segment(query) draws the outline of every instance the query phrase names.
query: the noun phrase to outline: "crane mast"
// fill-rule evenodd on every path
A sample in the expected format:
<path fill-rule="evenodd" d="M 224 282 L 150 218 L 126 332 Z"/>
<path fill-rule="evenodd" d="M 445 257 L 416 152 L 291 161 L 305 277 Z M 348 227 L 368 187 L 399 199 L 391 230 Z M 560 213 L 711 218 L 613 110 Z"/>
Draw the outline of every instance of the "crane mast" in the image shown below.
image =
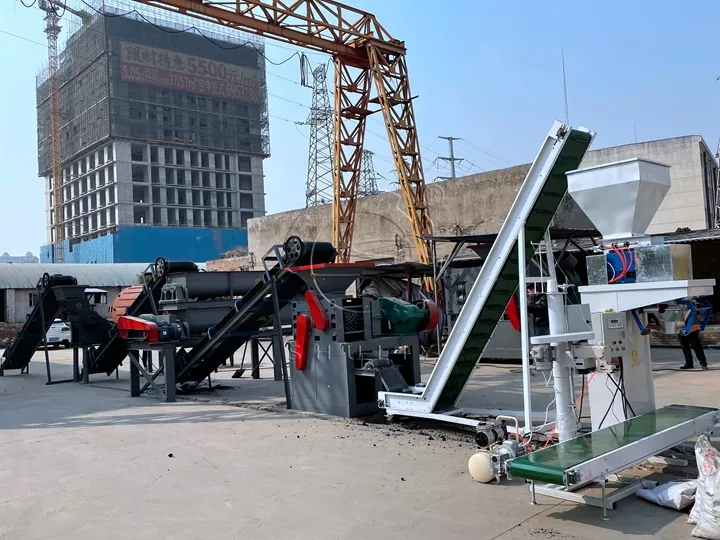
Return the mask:
<path fill-rule="evenodd" d="M 52 201 L 51 230 L 52 262 L 57 263 L 64 263 L 64 242 L 65 237 L 63 207 L 60 125 L 60 113 L 58 71 L 59 67 L 58 54 L 58 40 L 61 28 L 59 24 L 60 18 L 57 5 L 49 0 L 42 0 L 39 5 L 46 14 L 45 19 L 46 23 L 45 32 L 47 36 L 48 46 L 49 94 L 50 116 L 51 162 L 51 197 Z"/>

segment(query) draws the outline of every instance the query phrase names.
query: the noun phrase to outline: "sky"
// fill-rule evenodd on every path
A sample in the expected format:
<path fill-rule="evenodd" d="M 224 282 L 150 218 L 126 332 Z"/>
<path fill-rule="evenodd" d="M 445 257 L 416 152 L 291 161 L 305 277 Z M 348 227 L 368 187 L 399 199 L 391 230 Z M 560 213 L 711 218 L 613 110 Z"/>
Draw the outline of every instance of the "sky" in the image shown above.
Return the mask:
<path fill-rule="evenodd" d="M 716 23 L 720 18 L 720 2 L 699 0 L 690 4 L 673 1 L 536 2 L 524 1 L 447 0 L 441 4 L 432 0 L 344 0 L 375 15 L 392 36 L 405 41 L 419 137 L 427 182 L 449 174 L 448 165 L 437 157 L 447 155 L 447 142 L 439 136 L 456 136 L 455 155 L 466 160 L 458 164 L 458 176 L 532 161 L 554 119 L 565 119 L 561 55 L 564 50 L 570 123 L 597 131 L 594 148 L 693 134 L 701 135 L 714 151 L 719 138 L 720 88 Z M 37 254 L 46 237 L 42 180 L 37 177 L 35 87 L 35 75 L 48 58 L 42 11 L 27 8 L 17 0 L 0 0 L 0 55 L 4 72 L 0 93 L 0 252 Z M 298 55 L 280 66 L 267 62 L 271 148 L 271 157 L 265 161 L 266 208 L 269 214 L 304 207 L 309 127 L 300 124 L 307 119 L 312 90 L 301 86 Z M 375 153 L 374 163 L 383 190 L 395 188 L 389 147 L 380 116 L 375 115 L 368 121 L 365 147 Z M 299 49 L 267 39 L 266 57 L 277 64 Z M 306 52 L 312 66 L 327 62 L 329 57 L 320 53 Z"/>

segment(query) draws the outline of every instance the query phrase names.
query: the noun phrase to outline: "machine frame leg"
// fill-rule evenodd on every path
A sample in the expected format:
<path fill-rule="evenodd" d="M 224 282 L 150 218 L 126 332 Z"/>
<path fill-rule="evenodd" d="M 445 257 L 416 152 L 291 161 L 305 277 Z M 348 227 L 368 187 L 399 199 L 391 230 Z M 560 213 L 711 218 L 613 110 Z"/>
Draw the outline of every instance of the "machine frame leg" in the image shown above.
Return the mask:
<path fill-rule="evenodd" d="M 531 505 L 537 505 L 536 496 L 535 482 L 534 481 L 530 481 L 531 502 Z"/>
<path fill-rule="evenodd" d="M 129 366 L 130 370 L 130 391 L 131 397 L 138 397 L 141 395 L 139 377 L 139 370 L 132 357 L 129 353 L 128 355 L 131 361 Z"/>
<path fill-rule="evenodd" d="M 152 374 L 147 371 L 143 366 L 142 357 L 149 358 L 136 349 L 128 351 L 128 357 L 130 360 L 130 367 L 131 397 L 137 397 L 141 395 L 146 391 L 148 387 L 152 387 L 159 397 L 166 402 L 176 402 L 176 379 L 174 359 L 176 344 L 174 343 L 164 344 L 158 352 L 158 356 L 159 368 Z M 161 388 L 154 380 L 162 373 L 165 375 L 165 389 Z M 140 375 L 144 378 L 146 382 L 141 388 L 140 384 Z M 152 352 L 148 350 L 141 352 Z"/>
<path fill-rule="evenodd" d="M 251 358 L 251 377 L 254 379 L 259 379 L 260 377 L 259 368 L 260 370 L 259 347 L 259 342 L 258 338 L 253 338 L 250 340 Z"/>
<path fill-rule="evenodd" d="M 273 327 L 277 335 L 272 339 L 275 346 L 273 354 L 274 362 L 275 380 L 278 380 L 278 371 L 280 369 L 284 386 L 287 409 L 292 409 L 292 404 L 291 393 L 286 360 L 282 327 L 280 321 L 280 310 L 275 277 L 273 276 L 271 280 L 272 295 L 274 311 L 274 318 Z"/>
<path fill-rule="evenodd" d="M 89 351 L 87 347 L 82 347 L 82 363 L 83 367 L 82 374 L 83 384 L 89 384 L 89 372 L 90 364 Z"/>
<path fill-rule="evenodd" d="M 176 402 L 176 383 L 175 364 L 174 360 L 175 354 L 175 344 L 173 343 L 164 347 L 160 354 L 163 361 L 165 376 L 165 402 Z"/>
<path fill-rule="evenodd" d="M 602 515 L 601 519 L 604 521 L 608 521 L 609 519 L 607 512 L 606 488 L 606 479 L 603 477 L 600 482 L 601 486 L 601 497 L 602 511 Z"/>
<path fill-rule="evenodd" d="M 641 488 L 652 488 L 657 486 L 659 482 L 643 479 L 637 479 L 607 494 L 607 478 L 603 479 L 569 489 L 564 486 L 552 484 L 545 484 L 536 487 L 536 492 L 542 495 L 554 498 L 601 508 L 603 508 L 603 515 L 607 518 L 607 510 L 615 510 L 617 502 L 629 496 L 634 495 L 637 490 Z M 601 490 L 601 497 L 592 496 L 583 494 L 583 490 L 598 484 L 600 484 Z M 624 483 L 615 475 L 614 475 L 619 483 Z"/>
<path fill-rule="evenodd" d="M 73 360 L 72 358 L 73 366 L 73 382 L 80 382 L 79 354 L 79 351 L 77 347 L 73 347 L 72 351 L 73 353 Z"/>

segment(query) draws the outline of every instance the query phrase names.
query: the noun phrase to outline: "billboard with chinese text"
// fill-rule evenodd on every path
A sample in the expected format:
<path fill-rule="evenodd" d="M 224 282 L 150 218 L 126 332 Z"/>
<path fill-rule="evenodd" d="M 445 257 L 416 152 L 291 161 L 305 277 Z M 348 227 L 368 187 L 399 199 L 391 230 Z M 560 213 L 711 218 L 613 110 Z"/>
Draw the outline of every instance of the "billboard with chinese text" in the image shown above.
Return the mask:
<path fill-rule="evenodd" d="M 220 61 L 161 48 L 120 40 L 120 80 L 171 89 L 235 101 L 260 103 L 264 98 L 262 73 L 258 70 Z"/>

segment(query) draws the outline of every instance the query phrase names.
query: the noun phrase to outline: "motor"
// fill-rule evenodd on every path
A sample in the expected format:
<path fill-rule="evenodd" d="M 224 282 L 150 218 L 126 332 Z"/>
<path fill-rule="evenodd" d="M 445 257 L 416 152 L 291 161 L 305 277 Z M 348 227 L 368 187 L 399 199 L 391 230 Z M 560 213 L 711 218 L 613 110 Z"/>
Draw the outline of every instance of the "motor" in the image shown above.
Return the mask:
<path fill-rule="evenodd" d="M 548 371 L 552 371 L 553 367 L 552 358 L 552 354 L 548 346 L 549 345 L 539 345 L 533 347 L 530 351 L 530 356 L 533 361 L 533 365 L 536 370 L 544 372 Z"/>
<path fill-rule="evenodd" d="M 497 443 L 506 439 L 507 435 L 507 429 L 504 421 L 494 421 L 481 424 L 476 427 L 475 440 L 479 448 L 488 448 Z"/>
<path fill-rule="evenodd" d="M 526 447 L 520 440 L 508 439 L 490 449 L 480 449 L 471 457 L 468 463 L 468 469 L 470 474 L 475 481 L 482 483 L 487 483 L 494 479 L 498 484 L 503 475 L 511 479 L 509 467 L 509 462 L 513 459 L 526 455 L 528 451 Z"/>

